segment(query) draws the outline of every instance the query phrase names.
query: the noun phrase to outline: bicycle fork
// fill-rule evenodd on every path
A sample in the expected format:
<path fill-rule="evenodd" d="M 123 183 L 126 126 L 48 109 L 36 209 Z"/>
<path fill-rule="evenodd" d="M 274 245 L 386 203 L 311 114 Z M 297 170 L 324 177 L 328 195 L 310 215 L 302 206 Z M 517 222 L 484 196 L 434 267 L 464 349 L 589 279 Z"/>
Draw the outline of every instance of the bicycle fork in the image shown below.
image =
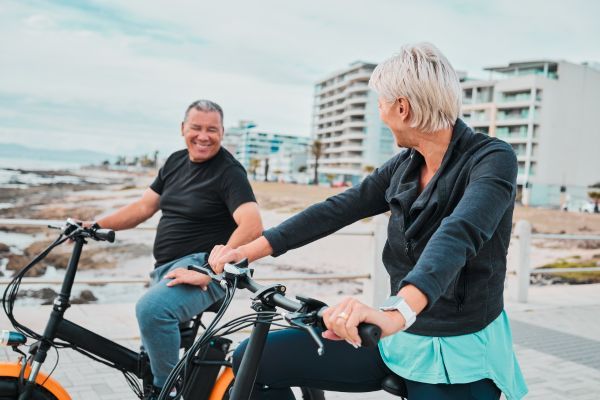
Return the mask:
<path fill-rule="evenodd" d="M 249 399 L 257 376 L 258 368 L 260 362 L 272 321 L 274 317 L 273 315 L 262 317 L 255 325 L 250 336 L 245 352 L 242 359 L 238 374 L 235 379 L 231 395 L 230 400 L 244 400 Z M 274 311 L 274 309 L 263 305 L 256 305 L 252 307 L 258 312 L 265 311 Z"/>

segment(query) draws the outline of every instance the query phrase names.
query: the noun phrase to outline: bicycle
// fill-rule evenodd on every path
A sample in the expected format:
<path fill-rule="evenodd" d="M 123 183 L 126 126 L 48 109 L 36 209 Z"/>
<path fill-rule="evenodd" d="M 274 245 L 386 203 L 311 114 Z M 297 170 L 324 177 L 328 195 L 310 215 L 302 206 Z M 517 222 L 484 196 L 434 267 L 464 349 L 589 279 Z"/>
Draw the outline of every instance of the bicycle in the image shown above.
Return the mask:
<path fill-rule="evenodd" d="M 16 362 L 0 363 L 0 400 L 70 400 L 71 396 L 58 381 L 40 371 L 50 349 L 70 348 L 94 360 L 121 371 L 135 395 L 141 399 L 148 395 L 152 389 L 153 378 L 148 357 L 145 351 L 135 352 L 64 318 L 65 313 L 70 306 L 69 301 L 83 247 L 89 240 L 114 242 L 115 234 L 113 230 L 86 228 L 69 218 L 63 227 L 50 227 L 62 230 L 58 238 L 26 266 L 18 272 L 8 285 L 3 296 L 3 309 L 17 332 L 3 331 L 2 343 L 11 347 L 20 356 Z M 13 314 L 14 305 L 21 281 L 27 272 L 55 248 L 68 240 L 73 241 L 73 250 L 64 276 L 60 293 L 54 301 L 50 317 L 42 335 L 17 322 Z M 214 400 L 228 399 L 228 393 L 233 381 L 233 373 L 227 356 L 232 341 L 224 337 L 218 337 L 191 356 L 189 350 L 186 357 L 194 378 L 180 387 L 183 398 Z M 187 350 L 192 346 L 200 326 L 204 326 L 201 321 L 202 313 L 190 321 L 180 324 L 182 349 Z M 305 400 L 324 400 L 322 391 L 302 388 Z M 28 356 L 19 347 L 26 344 L 28 337 L 36 341 L 29 348 Z M 208 311 L 220 313 L 225 310 L 222 303 L 214 305 Z"/>
<path fill-rule="evenodd" d="M 249 398 L 256 379 L 258 368 L 271 325 L 305 330 L 316 344 L 318 355 L 324 354 L 325 348 L 316 328 L 325 329 L 322 317 L 327 305 L 319 300 L 300 296 L 296 296 L 297 301 L 285 297 L 286 287 L 280 284 L 262 286 L 252 279 L 254 269 L 248 268 L 248 260 L 243 260 L 236 264 L 226 264 L 222 273 L 216 275 L 207 264 L 200 266 L 187 266 L 192 270 L 208 275 L 225 289 L 224 303 L 212 322 L 175 367 L 170 374 L 158 400 L 166 400 L 166 395 L 177 382 L 189 382 L 192 378 L 189 373 L 190 359 L 198 350 L 203 348 L 212 340 L 239 330 L 249 326 L 253 326 L 237 375 L 231 384 L 229 400 L 245 400 Z M 219 322 L 234 296 L 236 289 L 246 289 L 254 293 L 252 308 L 255 312 L 240 317 L 217 327 Z M 381 336 L 381 329 L 374 324 L 362 323 L 358 328 L 363 346 L 376 346 Z M 400 397 L 406 397 L 406 388 L 402 379 L 394 374 L 384 378 L 381 385 L 383 390 Z M 289 311 L 283 316 L 276 311 L 277 307 Z M 284 319 L 289 325 L 279 324 Z"/>

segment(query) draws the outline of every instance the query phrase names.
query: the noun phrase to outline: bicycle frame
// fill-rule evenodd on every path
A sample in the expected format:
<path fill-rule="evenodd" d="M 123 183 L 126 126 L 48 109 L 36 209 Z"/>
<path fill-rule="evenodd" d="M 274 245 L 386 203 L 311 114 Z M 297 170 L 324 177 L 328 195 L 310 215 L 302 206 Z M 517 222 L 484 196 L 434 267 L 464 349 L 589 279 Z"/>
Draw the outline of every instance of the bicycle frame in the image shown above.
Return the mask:
<path fill-rule="evenodd" d="M 29 350 L 33 357 L 31 364 L 31 372 L 28 377 L 25 387 L 18 400 L 25 400 L 29 399 L 41 366 L 45 360 L 48 351 L 51 347 L 51 342 L 57 339 L 62 340 L 114 364 L 118 369 L 129 372 L 146 381 L 151 382 L 152 377 L 148 363 L 142 353 L 137 353 L 82 327 L 64 318 L 64 314 L 70 305 L 69 301 L 77 270 L 80 257 L 85 240 L 81 237 L 75 237 L 72 251 L 59 296 L 54 301 L 52 310 L 41 340 Z"/>
<path fill-rule="evenodd" d="M 41 338 L 30 347 L 30 357 L 18 363 L 8 363 L 0 365 L 6 376 L 23 377 L 27 380 L 19 395 L 18 400 L 29 400 L 36 384 L 55 385 L 58 389 L 50 391 L 60 394 L 59 398 L 70 398 L 64 389 L 55 381 L 39 371 L 46 358 L 48 350 L 52 348 L 54 340 L 58 339 L 101 361 L 106 361 L 108 366 L 115 368 L 125 373 L 130 373 L 142 380 L 144 393 L 152 387 L 153 378 L 148 357 L 144 351 L 136 352 L 108 339 L 64 318 L 64 314 L 70 306 L 69 301 L 83 247 L 86 243 L 85 237 L 75 236 L 72 251 L 59 294 L 54 301 L 51 313 Z M 201 366 L 199 372 L 203 377 L 202 384 L 185 387 L 184 392 L 212 399 L 220 399 L 231 381 L 233 376 L 229 363 L 225 358 L 230 342 L 227 338 L 222 338 L 213 344 L 220 347 L 221 355 L 213 353 L 206 360 L 199 356 L 194 363 Z M 201 323 L 199 317 L 180 326 L 182 346 L 187 350 L 191 344 Z M 219 371 L 214 371 L 215 365 L 228 367 L 219 376 Z M 208 367 L 208 372 L 204 369 Z"/>

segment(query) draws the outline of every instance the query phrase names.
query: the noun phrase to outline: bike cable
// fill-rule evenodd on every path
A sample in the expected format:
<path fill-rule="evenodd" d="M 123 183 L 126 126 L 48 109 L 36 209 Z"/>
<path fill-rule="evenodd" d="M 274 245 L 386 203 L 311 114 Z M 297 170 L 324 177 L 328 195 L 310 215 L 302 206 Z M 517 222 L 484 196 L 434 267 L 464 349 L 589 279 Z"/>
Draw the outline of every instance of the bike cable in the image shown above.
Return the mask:
<path fill-rule="evenodd" d="M 2 299 L 3 308 L 5 313 L 15 329 L 20 333 L 35 340 L 41 340 L 43 336 L 21 324 L 17 321 L 13 313 L 15 303 L 23 277 L 38 263 L 42 260 L 55 248 L 69 239 L 70 238 L 61 235 L 41 253 L 37 256 L 27 265 L 16 274 L 7 286 L 4 292 Z"/>

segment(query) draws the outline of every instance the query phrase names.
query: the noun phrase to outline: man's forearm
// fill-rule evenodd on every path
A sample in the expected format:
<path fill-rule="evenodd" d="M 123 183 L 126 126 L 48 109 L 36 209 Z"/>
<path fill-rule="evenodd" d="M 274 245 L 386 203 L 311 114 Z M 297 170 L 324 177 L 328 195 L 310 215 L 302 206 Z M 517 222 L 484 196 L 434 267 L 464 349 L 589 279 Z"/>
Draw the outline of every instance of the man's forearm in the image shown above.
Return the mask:
<path fill-rule="evenodd" d="M 102 228 L 117 230 L 121 230 L 130 229 L 135 227 L 149 218 L 154 213 L 151 213 L 136 202 L 123 207 L 105 217 L 101 218 L 96 221 Z"/>

